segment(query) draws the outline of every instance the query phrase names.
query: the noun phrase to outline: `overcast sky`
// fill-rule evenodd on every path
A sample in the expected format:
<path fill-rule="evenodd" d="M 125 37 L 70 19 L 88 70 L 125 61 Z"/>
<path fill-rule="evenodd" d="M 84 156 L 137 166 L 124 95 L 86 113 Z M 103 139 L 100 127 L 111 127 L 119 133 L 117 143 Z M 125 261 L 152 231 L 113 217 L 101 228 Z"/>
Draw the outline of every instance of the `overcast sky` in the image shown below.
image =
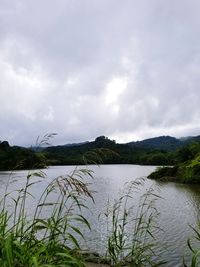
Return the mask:
<path fill-rule="evenodd" d="M 105 135 L 119 142 L 133 141 L 160 135 L 171 135 L 177 137 L 200 134 L 200 0 L 38 0 L 0 0 L 0 140 L 8 140 L 10 144 L 25 145 L 34 144 L 38 135 L 42 136 L 46 133 L 56 132 L 58 135 L 52 143 L 59 144 L 91 140 L 100 135 Z"/>

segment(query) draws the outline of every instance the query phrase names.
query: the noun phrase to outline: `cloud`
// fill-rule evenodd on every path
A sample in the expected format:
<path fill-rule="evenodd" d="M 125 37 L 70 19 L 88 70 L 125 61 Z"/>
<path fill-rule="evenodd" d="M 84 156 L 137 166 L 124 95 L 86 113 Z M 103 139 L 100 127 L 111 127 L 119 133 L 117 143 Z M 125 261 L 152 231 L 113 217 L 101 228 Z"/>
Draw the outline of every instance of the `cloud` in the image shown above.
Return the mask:
<path fill-rule="evenodd" d="M 0 140 L 9 140 L 12 144 L 27 145 L 33 143 L 37 136 L 50 132 L 58 132 L 57 143 L 75 142 L 94 139 L 98 135 L 104 134 L 119 141 L 129 141 L 159 135 L 168 134 L 179 136 L 200 134 L 200 112 L 199 108 L 200 96 L 199 86 L 200 78 L 200 21 L 198 12 L 200 4 L 197 0 L 152 1 L 143 0 L 139 1 L 134 0 L 118 1 L 111 0 L 93 1 L 89 0 L 81 1 L 63 0 L 57 1 L 21 0 L 17 2 L 1 0 L 0 5 L 0 124 L 1 125 Z"/>

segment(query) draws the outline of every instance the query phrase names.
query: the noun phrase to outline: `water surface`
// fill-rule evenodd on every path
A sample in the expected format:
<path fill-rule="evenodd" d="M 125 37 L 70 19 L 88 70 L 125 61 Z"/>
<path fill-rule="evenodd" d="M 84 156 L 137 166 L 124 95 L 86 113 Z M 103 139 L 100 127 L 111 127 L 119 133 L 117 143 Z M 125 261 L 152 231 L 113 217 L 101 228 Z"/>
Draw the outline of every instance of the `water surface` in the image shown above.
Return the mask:
<path fill-rule="evenodd" d="M 164 266 L 169 267 L 177 267 L 182 266 L 183 254 L 188 262 L 190 258 L 190 254 L 187 247 L 187 239 L 194 234 L 189 225 L 195 226 L 200 216 L 200 185 L 187 185 L 168 182 L 168 183 L 152 181 L 152 180 L 145 179 L 145 183 L 140 193 L 135 196 L 137 203 L 137 198 L 149 188 L 153 187 L 157 193 L 161 196 L 156 202 L 156 206 L 160 214 L 158 220 L 158 224 L 163 230 L 156 233 L 157 238 L 160 242 L 161 246 L 167 244 L 167 248 L 162 249 L 162 259 L 168 261 Z M 87 241 L 84 246 L 89 249 L 101 253 L 105 250 L 105 243 L 106 225 L 99 221 L 98 217 L 100 213 L 105 211 L 108 200 L 111 202 L 119 197 L 119 192 L 122 191 L 124 184 L 140 177 L 145 177 L 156 168 L 152 166 L 121 165 L 101 165 L 100 167 L 94 166 L 89 166 L 94 172 L 94 178 L 92 182 L 92 190 L 97 191 L 94 193 L 95 205 L 90 201 L 88 205 L 92 211 L 88 211 L 86 214 L 92 226 L 92 232 L 87 232 Z M 39 184 L 32 188 L 33 195 L 39 198 L 39 197 L 44 187 L 44 185 L 57 176 L 67 174 L 75 168 L 72 166 L 55 166 L 45 170 L 47 177 L 45 179 L 44 184 Z M 0 193 L 2 194 L 5 188 L 7 182 L 10 176 L 15 177 L 16 182 L 12 184 L 10 190 L 13 190 L 23 185 L 28 171 L 16 171 L 11 174 L 8 172 L 0 172 Z M 28 209 L 31 213 L 32 204 L 31 199 L 28 203 Z"/>

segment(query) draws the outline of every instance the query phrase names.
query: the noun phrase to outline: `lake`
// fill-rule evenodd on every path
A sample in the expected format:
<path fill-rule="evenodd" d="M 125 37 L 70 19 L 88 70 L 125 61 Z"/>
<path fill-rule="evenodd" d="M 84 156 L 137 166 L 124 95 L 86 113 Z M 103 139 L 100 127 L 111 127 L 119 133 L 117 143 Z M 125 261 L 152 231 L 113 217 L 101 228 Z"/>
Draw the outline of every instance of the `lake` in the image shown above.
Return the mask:
<path fill-rule="evenodd" d="M 158 225 L 164 231 L 157 231 L 156 235 L 161 247 L 163 246 L 161 258 L 168 262 L 163 266 L 170 267 L 177 267 L 182 266 L 183 254 L 188 262 L 190 258 L 190 254 L 187 247 L 187 239 L 193 235 L 193 232 L 189 225 L 195 226 L 200 217 L 200 185 L 187 185 L 168 182 L 168 183 L 149 180 L 145 178 L 144 184 L 139 193 L 135 193 L 134 202 L 137 207 L 137 202 L 142 193 L 146 192 L 148 188 L 153 187 L 155 193 L 162 197 L 157 199 L 155 205 L 159 212 Z M 95 205 L 90 200 L 87 204 L 92 211 L 92 213 L 89 211 L 85 213 L 88 219 L 91 222 L 92 232 L 85 232 L 87 240 L 83 247 L 102 254 L 105 249 L 105 242 L 106 226 L 104 221 L 100 221 L 98 217 L 100 213 L 104 213 L 109 199 L 110 202 L 119 197 L 119 192 L 122 191 L 124 184 L 128 182 L 133 181 L 141 177 L 145 177 L 157 167 L 151 166 L 125 165 L 103 165 L 99 166 L 89 166 L 90 169 L 94 171 L 94 178 L 91 187 L 94 192 Z M 54 166 L 45 170 L 47 177 L 44 183 L 58 176 L 67 174 L 75 168 L 72 166 Z M 17 181 L 11 185 L 10 191 L 23 185 L 28 171 L 16 171 L 11 174 Z M 0 172 L 0 193 L 2 194 L 5 188 L 10 172 Z M 32 192 L 36 198 L 40 195 L 44 186 L 40 185 L 36 185 L 32 190 Z M 28 201 L 28 211 L 31 212 L 32 202 Z"/>

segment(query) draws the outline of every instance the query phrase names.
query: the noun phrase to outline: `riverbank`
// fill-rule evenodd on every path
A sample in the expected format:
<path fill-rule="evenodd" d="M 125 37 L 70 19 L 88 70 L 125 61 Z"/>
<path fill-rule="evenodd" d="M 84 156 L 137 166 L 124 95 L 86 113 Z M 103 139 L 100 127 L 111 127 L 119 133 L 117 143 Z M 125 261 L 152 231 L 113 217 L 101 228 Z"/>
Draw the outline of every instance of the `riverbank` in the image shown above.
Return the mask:
<path fill-rule="evenodd" d="M 200 184 L 200 157 L 199 155 L 193 159 L 187 161 L 176 165 L 177 166 L 171 167 L 158 167 L 155 171 L 148 175 L 148 178 L 151 179 L 162 181 L 167 181 L 179 183 L 194 184 Z"/>

